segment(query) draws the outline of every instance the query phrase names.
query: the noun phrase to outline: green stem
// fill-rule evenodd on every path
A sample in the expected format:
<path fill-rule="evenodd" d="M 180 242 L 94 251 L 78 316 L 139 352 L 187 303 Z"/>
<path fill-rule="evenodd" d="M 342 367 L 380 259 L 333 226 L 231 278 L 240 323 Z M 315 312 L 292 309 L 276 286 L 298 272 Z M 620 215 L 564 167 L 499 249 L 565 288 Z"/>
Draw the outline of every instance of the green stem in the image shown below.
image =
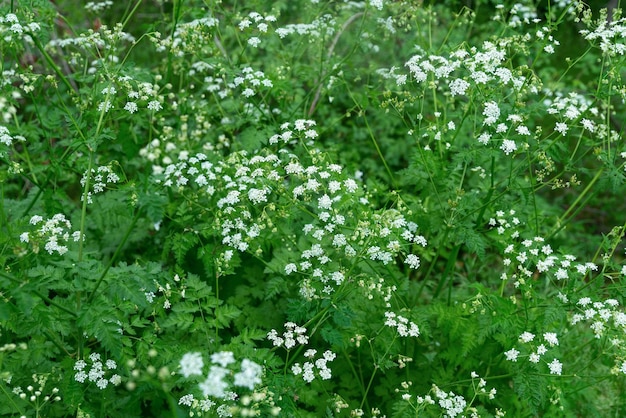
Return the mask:
<path fill-rule="evenodd" d="M 570 206 L 562 216 L 557 220 L 556 224 L 557 226 L 555 230 L 548 235 L 548 240 L 552 238 L 569 223 L 569 220 L 585 206 L 581 205 L 578 209 L 577 207 L 584 198 L 583 204 L 587 202 L 591 196 L 587 196 L 587 195 L 603 173 L 605 168 L 600 168 L 589 184 L 586 187 L 577 197 L 575 201 Z M 570 219 L 567 219 L 569 215 Z M 574 211 L 575 207 L 577 209 Z"/>
<path fill-rule="evenodd" d="M 117 259 L 126 243 L 138 220 L 141 212 L 141 210 L 138 210 L 135 215 L 126 231 L 124 236 L 118 245 L 114 254 L 109 261 L 105 269 L 97 280 L 96 284 L 92 290 L 90 295 L 87 300 L 88 304 L 92 302 L 96 295 L 98 289 L 104 279 L 108 273 L 109 270 Z"/>
<path fill-rule="evenodd" d="M 42 55 L 48 64 L 61 80 L 68 89 L 68 91 L 72 92 L 76 92 L 76 91 L 70 82 L 65 75 L 61 70 L 56 64 L 52 58 L 45 49 L 39 40 L 34 34 L 30 34 L 33 41 L 35 45 Z"/>
<path fill-rule="evenodd" d="M 76 317 L 76 313 L 73 311 L 61 305 L 44 295 L 40 291 L 34 290 L 31 292 L 41 299 L 46 303 L 59 309 L 69 314 L 74 317 Z M 5 278 L 18 285 L 22 284 L 23 282 L 7 273 L 0 271 L 0 276 Z"/>
<path fill-rule="evenodd" d="M 380 158 L 388 174 L 394 188 L 397 189 L 397 184 L 394 176 L 383 155 L 376 139 L 370 127 L 365 114 L 365 110 L 363 116 L 363 117 L 368 133 L 376 150 L 376 151 Z"/>

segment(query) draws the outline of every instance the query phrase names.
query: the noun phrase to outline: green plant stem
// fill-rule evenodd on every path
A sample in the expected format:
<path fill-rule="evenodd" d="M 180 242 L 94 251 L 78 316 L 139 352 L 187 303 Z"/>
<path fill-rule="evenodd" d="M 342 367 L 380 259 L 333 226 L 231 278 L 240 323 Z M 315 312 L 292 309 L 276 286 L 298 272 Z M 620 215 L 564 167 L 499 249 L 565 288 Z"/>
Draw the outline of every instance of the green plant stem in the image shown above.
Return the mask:
<path fill-rule="evenodd" d="M 99 287 L 106 276 L 109 270 L 117 259 L 126 243 L 138 220 L 140 216 L 141 210 L 137 210 L 133 218 L 122 239 L 118 245 L 114 254 L 108 262 L 106 267 L 98 279 L 87 300 L 87 304 L 93 302 Z"/>
<path fill-rule="evenodd" d="M 585 203 L 593 196 L 593 193 L 587 197 L 587 195 L 603 173 L 605 168 L 601 167 L 597 172 L 590 182 L 583 191 L 579 194 L 574 202 L 570 206 L 562 216 L 558 219 L 556 223 L 556 227 L 549 235 L 547 239 L 548 240 L 552 239 L 559 231 L 563 229 L 576 214 L 583 208 Z M 580 202 L 583 201 L 583 204 Z"/>
<path fill-rule="evenodd" d="M 392 183 L 393 188 L 397 190 L 397 183 L 395 178 L 385 158 L 382 153 L 382 152 L 370 126 L 369 125 L 365 111 L 363 111 L 363 119 L 365 123 L 368 133 L 370 137 L 378 155 L 382 162 Z"/>
<path fill-rule="evenodd" d="M 82 197 L 82 202 L 80 224 L 79 230 L 80 232 L 79 238 L 78 255 L 78 262 L 82 261 L 83 256 L 84 244 L 84 240 L 86 224 L 86 216 L 87 208 L 89 197 L 89 192 L 91 184 L 92 167 L 93 167 L 95 157 L 95 153 L 92 151 L 90 151 L 88 166 L 85 177 L 85 183 L 83 192 Z"/>
<path fill-rule="evenodd" d="M 62 311 L 69 314 L 73 317 L 77 316 L 75 312 L 54 301 L 36 290 L 32 290 L 33 295 L 34 294 L 46 303 L 57 308 Z M 22 285 L 23 282 L 9 274 L 4 272 L 0 270 L 0 276 L 5 278 L 9 280 L 17 285 Z"/>
<path fill-rule="evenodd" d="M 33 41 L 35 45 L 44 58 L 45 60 L 62 82 L 67 88 L 69 92 L 77 93 L 76 89 L 72 85 L 68 79 L 62 71 L 56 64 L 52 58 L 45 49 L 39 40 L 34 34 L 30 34 Z"/>
<path fill-rule="evenodd" d="M 444 271 L 438 283 L 437 287 L 432 296 L 433 300 L 437 298 L 444 285 L 448 280 L 448 278 L 452 273 L 462 244 L 456 244 L 452 249 L 448 257 Z"/>
<path fill-rule="evenodd" d="M 6 399 L 8 399 L 14 408 L 13 411 L 17 411 L 20 415 L 21 416 L 25 416 L 23 411 L 15 402 L 12 398 L 11 394 L 5 389 L 5 387 L 4 383 L 0 383 L 0 388 L 4 394 Z"/>

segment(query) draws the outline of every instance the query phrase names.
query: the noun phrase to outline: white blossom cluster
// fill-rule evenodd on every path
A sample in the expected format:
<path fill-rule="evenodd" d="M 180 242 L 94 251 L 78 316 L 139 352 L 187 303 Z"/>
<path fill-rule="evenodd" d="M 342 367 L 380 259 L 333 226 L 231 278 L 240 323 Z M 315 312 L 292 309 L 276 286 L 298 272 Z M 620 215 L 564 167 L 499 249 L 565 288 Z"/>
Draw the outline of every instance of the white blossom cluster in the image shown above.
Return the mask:
<path fill-rule="evenodd" d="M 241 89 L 241 95 L 246 98 L 246 99 L 256 95 L 260 88 L 264 88 L 268 89 L 274 86 L 272 82 L 269 78 L 268 79 L 262 71 L 255 71 L 252 67 L 247 66 L 242 69 L 241 74 L 234 78 L 232 82 L 227 84 L 229 88 L 233 89 L 237 88 Z"/>
<path fill-rule="evenodd" d="M 521 3 L 515 3 L 510 10 L 510 16 L 509 20 L 508 25 L 513 28 L 531 24 L 532 23 L 539 23 L 540 21 L 537 14 L 536 8 L 532 5 Z"/>
<path fill-rule="evenodd" d="M 104 0 L 106 1 L 101 1 L 97 2 L 91 1 L 87 2 L 84 7 L 86 11 L 88 11 L 94 13 L 100 13 L 105 10 L 113 6 L 113 1 L 109 0 Z"/>
<path fill-rule="evenodd" d="M 497 391 L 493 388 L 487 391 L 486 387 L 487 383 L 485 379 L 481 378 L 476 372 L 471 372 L 471 379 L 475 396 L 469 403 L 464 397 L 453 392 L 445 392 L 436 385 L 433 384 L 429 394 L 422 396 L 413 396 L 408 392 L 413 382 L 401 382 L 402 389 L 396 389 L 396 392 L 403 392 L 402 399 L 409 402 L 415 401 L 418 407 L 417 410 L 432 409 L 439 408 L 439 412 L 440 416 L 452 418 L 455 417 L 479 417 L 477 408 L 471 406 L 477 396 L 485 397 L 491 400 L 495 399 Z M 502 417 L 506 414 L 502 411 L 496 408 L 495 417 Z"/>
<path fill-rule="evenodd" d="M 63 214 L 56 214 L 46 220 L 40 215 L 35 215 L 31 217 L 30 224 L 39 228 L 29 232 L 25 232 L 20 235 L 20 241 L 26 243 L 30 243 L 35 253 L 39 253 L 39 245 L 45 241 L 44 248 L 50 255 L 56 253 L 63 256 L 68 250 L 67 243 L 71 240 L 75 242 L 79 241 L 80 237 L 80 231 L 71 232 L 72 224 Z"/>
<path fill-rule="evenodd" d="M 626 314 L 616 299 L 607 299 L 603 301 L 594 301 L 589 297 L 581 297 L 573 307 L 574 309 L 570 317 L 570 325 L 575 326 L 578 324 L 584 324 L 592 331 L 596 339 L 606 338 L 610 343 L 610 350 L 617 349 L 616 361 L 620 362 L 620 356 L 623 357 L 621 352 L 626 345 Z M 567 297 L 563 295 L 558 296 L 564 303 L 568 302 Z"/>
<path fill-rule="evenodd" d="M 272 342 L 275 347 L 284 347 L 288 350 L 294 348 L 297 344 L 304 345 L 308 344 L 308 336 L 306 333 L 307 329 L 292 322 L 288 322 L 284 324 L 286 331 L 281 335 L 273 328 L 267 335 L 267 339 Z"/>
<path fill-rule="evenodd" d="M 576 276 L 582 277 L 591 272 L 599 270 L 595 263 L 575 263 L 576 257 L 570 254 L 555 254 L 550 244 L 546 243 L 543 237 L 534 237 L 530 239 L 522 239 L 518 228 L 521 222 L 515 215 L 515 211 L 511 210 L 507 213 L 499 210 L 494 217 L 489 220 L 489 226 L 496 229 L 497 233 L 507 237 L 508 244 L 503 251 L 503 265 L 508 268 L 509 272 L 503 272 L 501 276 L 502 281 L 513 280 L 514 287 L 528 290 L 532 283 L 530 279 L 536 274 L 543 274 L 555 282 L 569 279 Z"/>
<path fill-rule="evenodd" d="M 353 263 L 365 259 L 386 265 L 401 259 L 409 269 L 417 269 L 420 265 L 420 258 L 412 249 L 428 245 L 426 239 L 417 232 L 418 225 L 406 219 L 401 210 L 393 209 L 373 211 L 357 181 L 344 173 L 343 167 L 328 161 L 324 155 L 313 149 L 301 159 L 287 149 L 303 142 L 308 146 L 313 145 L 317 135 L 314 121 L 301 119 L 281 126 L 282 133 L 271 136 L 268 140 L 271 145 L 282 147 L 277 154 L 264 150 L 252 155 L 245 152 L 236 152 L 212 162 L 207 154 L 199 153 L 191 157 L 185 156 L 178 163 L 168 165 L 156 180 L 165 187 L 171 188 L 188 196 L 195 195 L 215 210 L 211 215 L 217 218 L 209 227 L 221 237 L 222 244 L 229 248 L 223 252 L 221 259 L 227 266 L 235 252 L 249 251 L 261 255 L 260 240 L 290 217 L 305 219 L 299 248 L 284 253 L 282 264 L 278 269 L 286 275 L 297 275 L 300 280 L 300 293 L 307 299 L 323 298 L 331 294 L 347 280 L 346 271 Z M 368 216 L 345 216 L 349 213 L 368 213 Z M 308 158 L 315 162 L 306 164 Z"/>
<path fill-rule="evenodd" d="M 121 60 L 120 56 L 126 46 L 134 44 L 136 40 L 130 33 L 123 31 L 124 27 L 121 23 L 117 23 L 113 28 L 103 25 L 96 30 L 90 29 L 89 31 L 78 34 L 76 37 L 63 37 L 50 39 L 45 46 L 47 51 L 54 54 L 59 48 L 68 50 L 69 64 L 78 67 L 86 66 L 88 74 L 95 74 L 100 66 L 105 66 L 118 64 Z M 102 109 L 106 109 L 108 103 L 104 102 L 99 105 Z M 94 60 L 94 56 L 99 57 Z"/>
<path fill-rule="evenodd" d="M 160 34 L 156 34 L 152 39 L 156 46 L 157 53 L 166 51 L 176 57 L 183 57 L 187 54 L 198 54 L 202 51 L 206 51 L 208 45 L 212 51 L 219 52 L 215 49 L 213 38 L 216 32 L 214 28 L 218 28 L 219 22 L 217 18 L 209 16 L 186 22 L 182 22 L 177 25 L 173 35 L 161 37 Z"/>
<path fill-rule="evenodd" d="M 402 337 L 419 337 L 420 333 L 419 327 L 414 323 L 410 321 L 405 317 L 397 314 L 393 312 L 388 311 L 384 314 L 386 319 L 385 321 L 385 325 L 392 328 L 396 329 L 397 333 Z"/>
<path fill-rule="evenodd" d="M 8 13 L 5 15 L 0 15 L 0 42 L 8 44 L 25 42 L 29 44 L 34 44 L 31 35 L 41 30 L 41 26 L 36 22 L 21 22 L 17 15 L 13 13 Z"/>
<path fill-rule="evenodd" d="M 115 173 L 110 165 L 108 166 L 100 166 L 95 169 L 91 169 L 90 176 L 86 171 L 83 175 L 80 181 L 81 186 L 85 187 L 89 179 L 89 183 L 90 189 L 87 193 L 87 201 L 89 204 L 93 203 L 92 195 L 102 193 L 109 185 L 118 183 L 120 181 L 120 177 Z"/>
<path fill-rule="evenodd" d="M 308 383 L 312 382 L 317 376 L 324 380 L 329 380 L 332 376 L 332 371 L 326 364 L 332 361 L 336 358 L 336 354 L 327 349 L 320 358 L 314 359 L 317 353 L 317 349 L 307 349 L 303 355 L 310 360 L 303 363 L 294 363 L 291 369 L 292 373 L 297 376 L 301 375 L 304 381 Z M 274 329 L 270 330 L 267 335 L 267 339 L 276 347 L 283 347 L 289 351 L 299 345 L 305 346 L 309 341 L 307 333 L 307 329 L 292 322 L 288 322 L 284 324 L 285 330 L 281 335 Z"/>
<path fill-rule="evenodd" d="M 12 393 L 21 399 L 30 402 L 34 408 L 41 408 L 48 403 L 61 401 L 60 391 L 58 387 L 54 387 L 51 389 L 45 389 L 49 378 L 49 374 L 32 374 L 32 375 L 33 383 L 24 388 L 21 386 L 16 386 L 11 389 L 11 393 Z M 3 384 L 10 385 L 12 377 L 3 376 Z"/>
<path fill-rule="evenodd" d="M 250 12 L 248 16 L 242 19 L 238 25 L 239 30 L 244 31 L 256 31 L 258 35 L 264 34 L 268 33 L 269 25 L 277 21 L 276 17 L 273 15 L 268 15 L 264 16 L 256 12 Z M 247 44 L 256 49 L 261 43 L 261 39 L 257 36 L 252 36 L 247 39 Z"/>
<path fill-rule="evenodd" d="M 294 34 L 302 36 L 310 39 L 319 38 L 323 36 L 332 36 L 337 29 L 337 23 L 334 17 L 329 14 L 325 14 L 309 23 L 289 24 L 276 29 L 275 32 L 281 39 Z"/>
<path fill-rule="evenodd" d="M 601 49 L 603 53 L 609 56 L 623 56 L 626 52 L 626 18 L 622 18 L 610 21 L 604 17 L 597 20 L 597 26 L 592 30 L 588 29 L 584 29 L 580 31 L 584 38 Z"/>
<path fill-rule="evenodd" d="M 307 349 L 303 356 L 311 360 L 305 362 L 301 365 L 300 363 L 294 363 L 291 369 L 292 373 L 296 376 L 302 375 L 303 380 L 308 383 L 312 382 L 317 374 L 322 380 L 329 380 L 332 376 L 332 371 L 327 365 L 327 363 L 332 361 L 336 358 L 336 354 L 327 349 L 320 358 L 314 359 L 317 352 L 315 349 Z"/>
<path fill-rule="evenodd" d="M 3 144 L 10 148 L 11 146 L 15 140 L 22 142 L 27 141 L 24 137 L 20 135 L 12 136 L 9 130 L 4 126 L 0 126 L 0 144 Z M 1 156 L 3 154 L 1 153 L 0 153 Z"/>
<path fill-rule="evenodd" d="M 251 360 L 244 358 L 239 365 L 239 369 L 233 369 L 233 365 L 237 363 L 233 353 L 229 351 L 211 353 L 209 370 L 206 379 L 199 383 L 198 387 L 203 395 L 204 399 L 198 399 L 192 394 L 186 394 L 180 398 L 178 404 L 187 406 L 194 410 L 205 412 L 211 411 L 213 407 L 217 406 L 215 412 L 220 416 L 229 416 L 224 414 L 229 410 L 229 402 L 241 397 L 234 390 L 238 388 L 245 388 L 253 392 L 262 381 L 263 367 Z M 190 352 L 183 355 L 179 363 L 180 373 L 186 378 L 204 375 L 204 362 L 201 352 Z M 256 392 L 251 395 L 257 397 L 260 395 Z"/>
<path fill-rule="evenodd" d="M 410 58 L 405 64 L 409 74 L 400 71 L 395 67 L 379 70 L 378 73 L 384 78 L 395 80 L 396 86 L 404 86 L 411 91 L 415 90 L 415 85 L 406 85 L 409 77 L 421 89 L 435 89 L 451 97 L 473 96 L 473 91 L 489 89 L 510 91 L 513 95 L 532 94 L 537 93 L 539 84 L 535 78 L 522 68 L 510 68 L 508 55 L 509 41 L 502 39 L 497 43 L 485 41 L 480 48 L 462 46 L 447 55 L 418 54 Z M 525 117 L 520 114 L 508 114 L 505 121 L 501 119 L 501 105 L 506 103 L 507 98 L 500 103 L 487 99 L 483 104 L 483 130 L 476 133 L 476 137 L 479 143 L 486 145 L 494 141 L 500 144 L 500 149 L 507 155 L 514 154 L 519 148 L 517 137 L 523 141 L 523 147 L 527 146 L 528 139 L 533 137 L 531 130 L 526 124 Z M 455 121 L 446 121 L 447 129 L 442 129 L 436 125 L 429 126 L 423 137 L 431 137 L 436 141 L 440 141 L 445 133 L 456 131 Z M 435 117 L 439 118 L 442 112 L 435 112 Z M 543 31 L 541 36 L 546 36 Z M 446 147 L 451 145 L 447 142 Z M 430 146 L 424 148 L 429 150 Z"/>
<path fill-rule="evenodd" d="M 538 364 L 543 356 L 549 352 L 549 348 L 551 348 L 559 345 L 559 341 L 556 333 L 550 332 L 543 333 L 542 340 L 538 345 L 535 341 L 536 335 L 525 330 L 518 339 L 521 344 L 526 344 L 523 349 L 527 354 L 523 355 L 528 357 L 528 361 L 535 364 Z M 561 375 L 562 371 L 562 363 L 554 357 L 547 365 L 551 374 Z M 506 360 L 516 363 L 521 353 L 516 348 L 512 348 L 504 353 Z"/>
<path fill-rule="evenodd" d="M 557 94 L 545 100 L 544 103 L 547 107 L 547 113 L 555 116 L 560 120 L 555 125 L 554 130 L 564 136 L 572 126 L 576 123 L 590 134 L 593 134 L 600 130 L 604 131 L 606 128 L 604 123 L 597 123 L 593 120 L 598 117 L 601 111 L 596 107 L 592 106 L 592 100 L 579 93 L 572 92 L 565 96 Z"/>
<path fill-rule="evenodd" d="M 102 362 L 100 354 L 96 353 L 91 353 L 88 358 L 89 362 L 81 359 L 76 362 L 74 366 L 75 373 L 74 378 L 77 381 L 81 383 L 90 382 L 95 383 L 98 388 L 102 390 L 106 389 L 109 384 L 117 386 L 121 383 L 121 377 L 113 371 L 117 369 L 117 365 L 115 361 L 111 359 Z"/>

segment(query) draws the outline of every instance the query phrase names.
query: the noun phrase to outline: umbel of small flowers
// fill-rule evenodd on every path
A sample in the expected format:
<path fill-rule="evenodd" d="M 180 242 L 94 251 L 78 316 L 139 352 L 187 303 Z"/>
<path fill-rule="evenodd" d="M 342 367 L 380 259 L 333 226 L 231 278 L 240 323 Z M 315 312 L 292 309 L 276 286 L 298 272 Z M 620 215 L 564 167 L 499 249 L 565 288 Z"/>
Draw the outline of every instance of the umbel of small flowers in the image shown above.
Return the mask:
<path fill-rule="evenodd" d="M 476 417 L 480 416 L 476 407 L 472 406 L 477 397 L 485 397 L 490 401 L 496 398 L 497 390 L 493 388 L 486 390 L 487 381 L 479 376 L 477 372 L 471 372 L 472 387 L 475 395 L 469 402 L 462 396 L 451 391 L 446 392 L 433 384 L 429 394 L 422 396 L 419 395 L 415 396 L 409 393 L 412 382 L 402 382 L 401 389 L 396 389 L 396 392 L 401 393 L 402 400 L 407 402 L 414 408 L 416 412 L 424 410 L 440 408 L 438 412 L 445 417 L 463 417 L 467 416 Z M 505 416 L 505 412 L 496 408 L 495 417 L 501 417 Z"/>
<path fill-rule="evenodd" d="M 332 376 L 332 372 L 327 363 L 332 361 L 336 358 L 336 354 L 327 349 L 319 358 L 315 359 L 317 353 L 317 349 L 307 349 L 304 353 L 304 357 L 309 360 L 302 363 L 295 363 L 291 368 L 292 373 L 296 376 L 301 376 L 305 382 L 309 383 L 314 380 L 316 375 L 323 380 L 329 380 Z M 291 322 L 284 323 L 285 331 L 282 336 L 274 329 L 267 333 L 267 338 L 277 347 L 283 347 L 288 350 L 292 350 L 297 344 L 304 345 L 308 344 L 309 339 L 306 328 Z"/>
<path fill-rule="evenodd" d="M 408 268 L 417 269 L 420 265 L 420 258 L 410 251 L 414 248 L 427 246 L 426 239 L 417 233 L 418 225 L 408 220 L 399 208 L 375 210 L 365 196 L 365 190 L 339 165 L 331 162 L 329 157 L 320 151 L 309 147 L 317 136 L 313 120 L 298 120 L 281 126 L 282 133 L 273 135 L 268 140 L 270 145 L 280 147 L 277 153 L 268 147 L 254 153 L 234 152 L 225 157 L 201 153 L 191 156 L 179 154 L 180 162 L 167 166 L 161 175 L 155 176 L 155 182 L 189 198 L 193 197 L 216 209 L 211 215 L 215 218 L 200 233 L 219 236 L 226 249 L 220 257 L 220 267 L 227 267 L 235 252 L 250 252 L 258 256 L 263 256 L 262 240 L 274 233 L 281 233 L 277 225 L 285 224 L 285 218 L 292 217 L 303 223 L 304 240 L 293 243 L 292 250 L 282 253 L 282 258 L 275 260 L 274 267 L 277 271 L 300 279 L 300 294 L 307 299 L 327 298 L 347 281 L 346 272 L 363 259 L 387 265 L 398 259 L 403 259 Z M 306 144 L 299 156 L 290 151 L 299 143 Z M 346 217 L 345 213 L 366 213 L 369 215 Z"/>
<path fill-rule="evenodd" d="M 245 358 L 241 361 L 238 370 L 232 366 L 236 361 L 233 353 L 229 351 L 222 351 L 211 354 L 209 370 L 206 379 L 199 383 L 198 387 L 205 399 L 196 399 L 193 394 L 184 395 L 179 400 L 179 404 L 194 408 L 198 408 L 205 412 L 209 410 L 219 402 L 222 406 L 237 398 L 241 388 L 254 391 L 256 386 L 262 384 L 263 367 L 249 359 Z M 205 365 L 202 354 L 198 352 L 189 352 L 184 354 L 179 363 L 181 375 L 186 378 L 205 375 L 203 370 Z"/>
<path fill-rule="evenodd" d="M 526 345 L 524 349 L 530 352 L 527 354 L 529 362 L 536 364 L 539 363 L 542 357 L 550 351 L 546 345 L 546 344 L 551 348 L 559 345 L 557 334 L 552 332 L 547 332 L 543 333 L 543 342 L 539 344 L 534 343 L 536 335 L 530 332 L 526 331 L 519 336 L 519 342 Z M 550 362 L 546 362 L 549 370 L 550 374 L 561 375 L 563 365 L 557 358 L 553 358 Z M 517 362 L 520 352 L 519 350 L 512 348 L 504 353 L 506 359 L 512 362 Z M 526 347 L 531 347 L 528 350 Z"/>
<path fill-rule="evenodd" d="M 100 354 L 92 352 L 86 360 L 78 360 L 74 366 L 75 373 L 74 378 L 76 381 L 81 383 L 90 382 L 95 383 L 98 388 L 102 390 L 106 389 L 109 384 L 116 386 L 121 383 L 121 376 L 114 372 L 117 368 L 117 363 L 111 359 L 102 362 Z"/>
<path fill-rule="evenodd" d="M 56 253 L 63 256 L 68 250 L 67 243 L 71 240 L 75 242 L 79 241 L 80 237 L 80 231 L 71 232 L 72 225 L 70 221 L 66 218 L 64 214 L 57 214 L 46 220 L 41 216 L 37 215 L 32 216 L 29 223 L 37 228 L 36 230 L 24 232 L 20 235 L 20 241 L 24 243 L 30 243 L 34 253 L 38 253 L 40 244 L 44 242 L 44 249 L 50 254 Z"/>

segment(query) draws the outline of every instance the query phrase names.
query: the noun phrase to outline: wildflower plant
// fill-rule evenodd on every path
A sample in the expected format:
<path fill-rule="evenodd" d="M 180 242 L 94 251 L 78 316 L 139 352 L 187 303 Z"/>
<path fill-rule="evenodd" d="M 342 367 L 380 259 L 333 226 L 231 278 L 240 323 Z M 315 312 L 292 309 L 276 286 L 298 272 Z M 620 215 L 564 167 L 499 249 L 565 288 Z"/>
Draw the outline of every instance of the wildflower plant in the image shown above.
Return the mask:
<path fill-rule="evenodd" d="M 624 144 L 624 19 L 619 8 L 595 10 L 578 1 L 549 1 L 545 7 L 529 1 L 471 2 L 356 1 L 228 2 L 87 2 L 82 10 L 70 1 L 0 1 L 0 416 L 263 416 L 334 417 L 619 415 L 626 410 L 622 393 L 626 382 L 624 210 L 626 151 Z"/>

